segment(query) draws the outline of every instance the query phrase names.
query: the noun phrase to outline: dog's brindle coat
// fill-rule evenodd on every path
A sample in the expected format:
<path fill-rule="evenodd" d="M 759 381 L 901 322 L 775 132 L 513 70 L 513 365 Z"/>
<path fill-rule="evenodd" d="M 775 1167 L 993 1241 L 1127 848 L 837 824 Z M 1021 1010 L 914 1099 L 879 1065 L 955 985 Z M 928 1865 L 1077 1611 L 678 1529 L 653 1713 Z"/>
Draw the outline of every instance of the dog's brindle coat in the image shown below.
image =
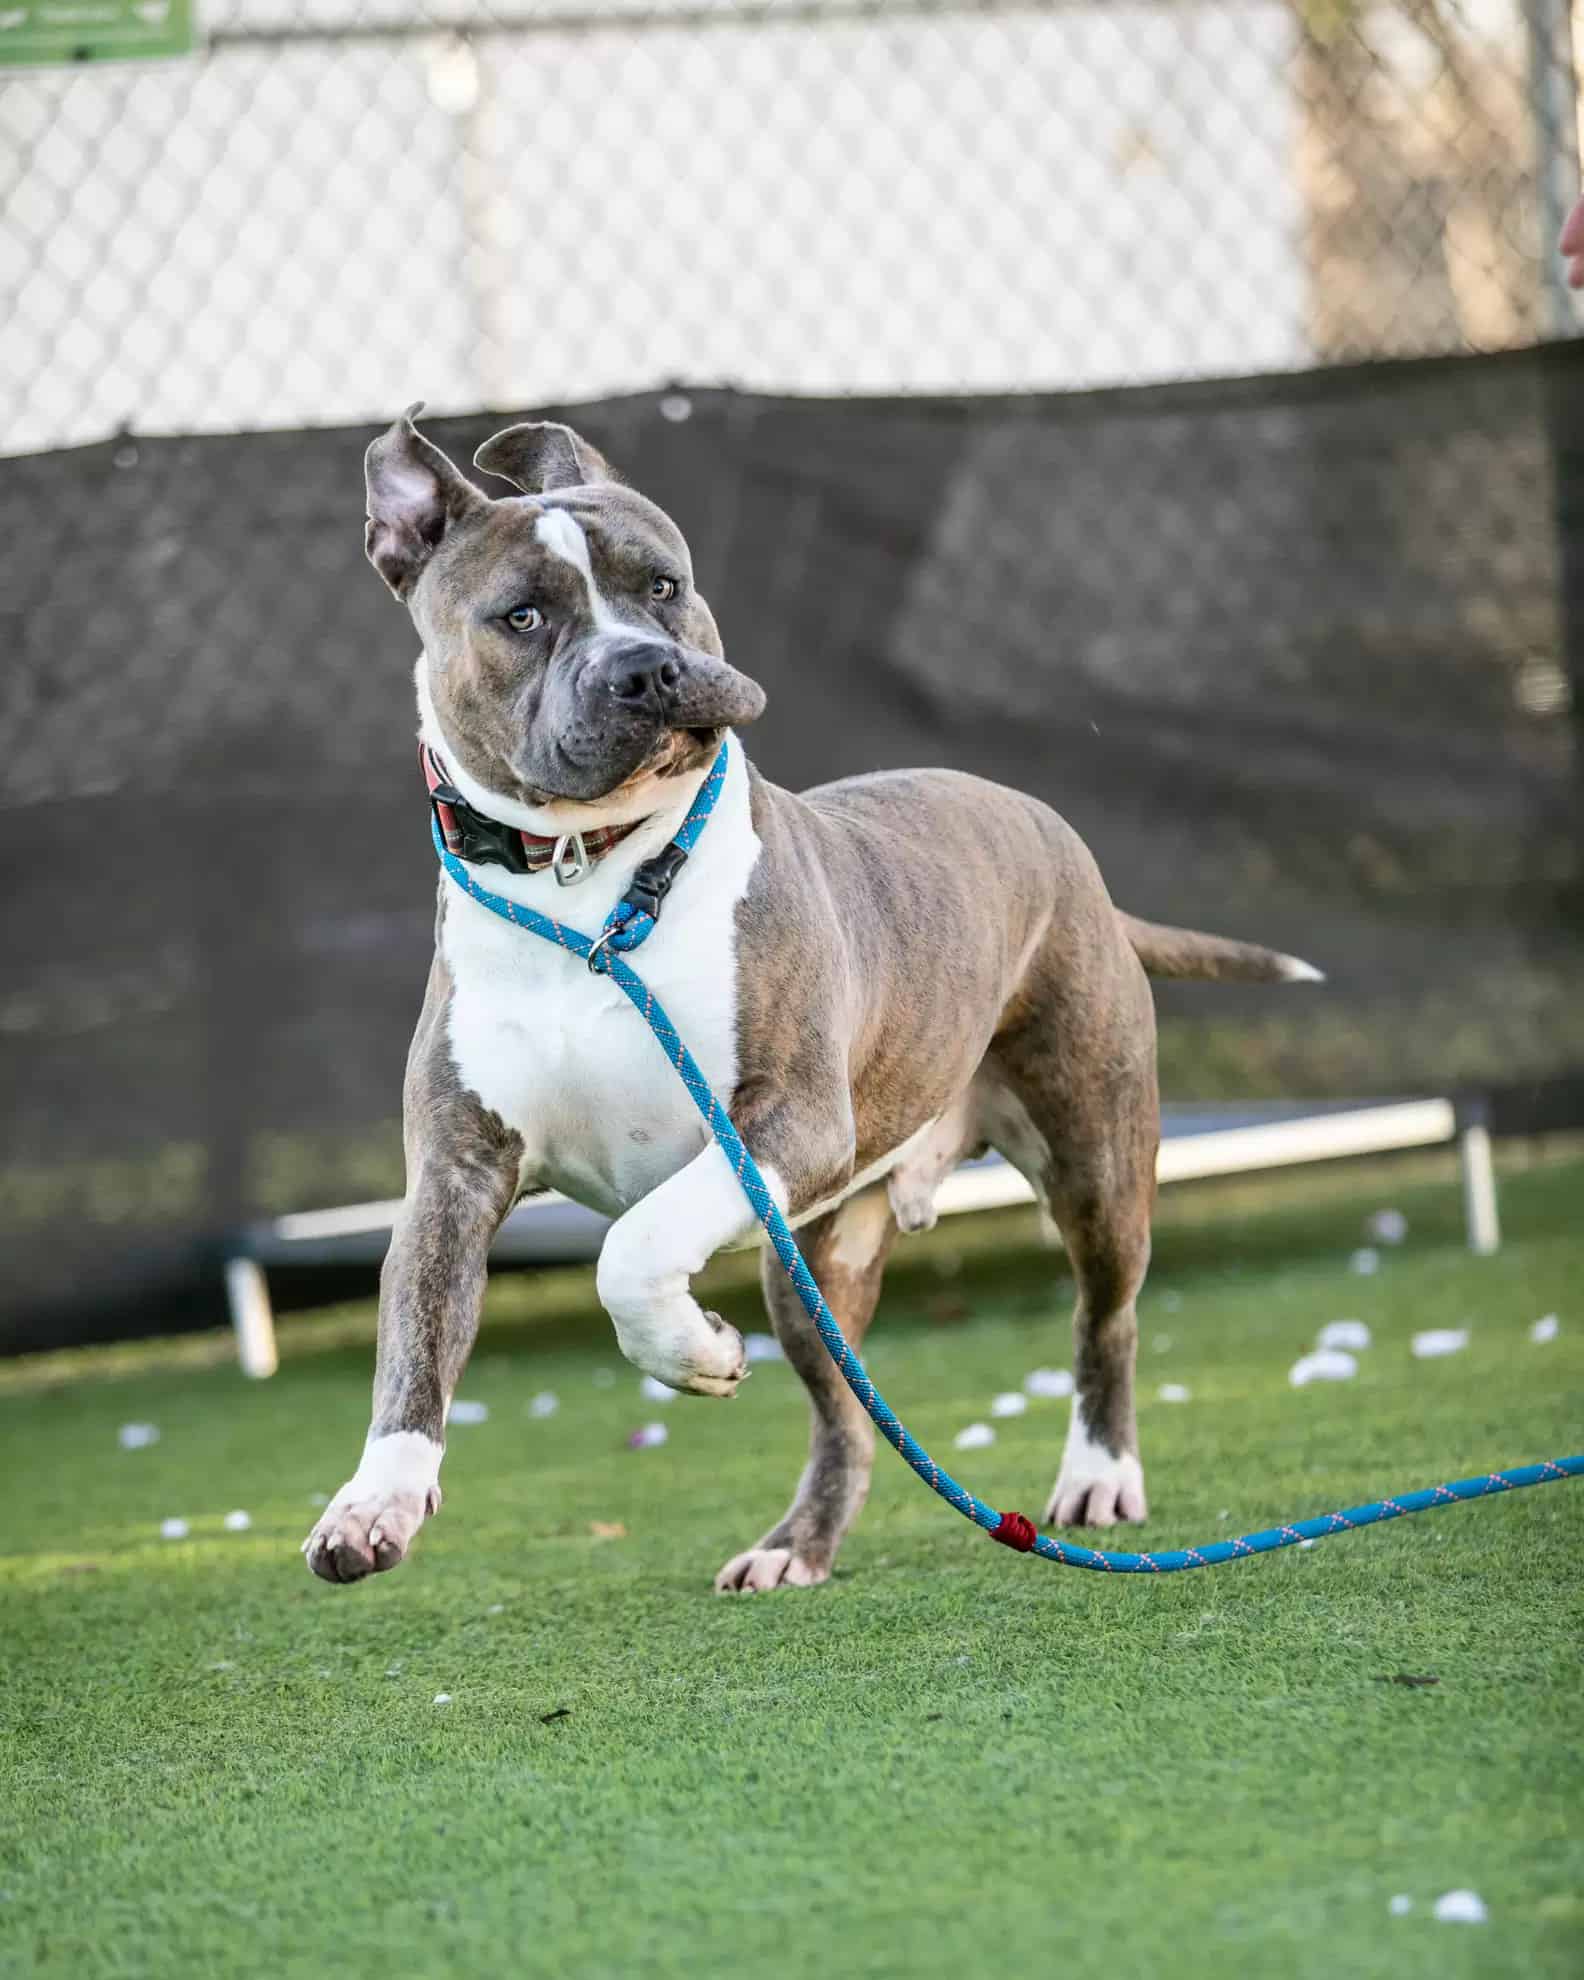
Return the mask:
<path fill-rule="evenodd" d="M 1113 907 L 1091 855 L 1060 817 L 1032 798 L 947 770 L 868 775 L 793 796 L 756 776 L 730 731 L 761 713 L 763 693 L 727 663 L 677 528 L 564 426 L 515 426 L 484 445 L 475 461 L 522 492 L 490 501 L 415 429 L 409 414 L 369 449 L 367 551 L 423 636 L 417 681 L 422 729 L 468 800 L 492 816 L 543 835 L 644 820 L 573 892 L 557 896 L 553 875 L 486 875 L 491 886 L 596 931 L 632 872 L 674 833 L 725 736 L 731 762 L 716 811 L 639 960 L 792 1219 L 813 1273 L 849 1340 L 863 1338 L 895 1234 L 931 1223 L 935 1186 L 963 1154 L 993 1145 L 1024 1172 L 1063 1233 L 1077 1279 L 1075 1405 L 1047 1519 L 1101 1526 L 1146 1516 L 1134 1412 L 1135 1302 L 1147 1265 L 1158 1131 L 1153 1004 L 1144 973 L 1273 981 L 1315 976 L 1308 966 L 1259 948 L 1138 922 Z M 446 1415 L 477 1326 L 490 1239 L 520 1193 L 553 1185 L 616 1218 L 601 1252 L 598 1285 L 628 1357 L 673 1387 L 730 1396 L 746 1372 L 740 1336 L 694 1302 L 687 1283 L 714 1250 L 757 1229 L 733 1174 L 620 994 L 574 960 L 490 915 L 441 877 L 435 961 L 403 1092 L 408 1191 L 383 1272 L 373 1418 L 361 1464 L 304 1543 L 315 1573 L 342 1582 L 397 1565 L 438 1494 Z M 765 1289 L 774 1328 L 812 1398 L 811 1455 L 786 1516 L 716 1577 L 723 1591 L 821 1582 L 867 1493 L 874 1434 L 769 1253 Z"/>

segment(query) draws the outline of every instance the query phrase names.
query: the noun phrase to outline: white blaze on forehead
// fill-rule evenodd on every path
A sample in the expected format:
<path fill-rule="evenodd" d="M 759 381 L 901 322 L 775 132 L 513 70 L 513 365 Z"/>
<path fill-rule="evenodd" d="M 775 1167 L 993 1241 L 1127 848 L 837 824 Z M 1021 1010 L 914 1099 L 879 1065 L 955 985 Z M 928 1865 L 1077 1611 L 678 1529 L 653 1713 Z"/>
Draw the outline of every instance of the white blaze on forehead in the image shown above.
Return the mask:
<path fill-rule="evenodd" d="M 535 526 L 536 537 L 546 549 L 578 570 L 584 578 L 595 628 L 606 630 L 619 626 L 620 622 L 611 611 L 595 583 L 587 536 L 577 520 L 566 510 L 552 508 L 542 514 Z"/>

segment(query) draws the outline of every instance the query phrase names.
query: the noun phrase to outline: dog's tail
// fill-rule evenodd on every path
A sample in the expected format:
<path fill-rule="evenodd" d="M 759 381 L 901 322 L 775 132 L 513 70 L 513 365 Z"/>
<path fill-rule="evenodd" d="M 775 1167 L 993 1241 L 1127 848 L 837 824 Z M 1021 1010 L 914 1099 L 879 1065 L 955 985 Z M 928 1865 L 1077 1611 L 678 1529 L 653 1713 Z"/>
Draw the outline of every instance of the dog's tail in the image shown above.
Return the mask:
<path fill-rule="evenodd" d="M 1121 918 L 1125 934 L 1148 974 L 1165 978 L 1231 982 L 1323 982 L 1323 973 L 1304 960 L 1253 944 L 1151 922 L 1122 913 Z"/>

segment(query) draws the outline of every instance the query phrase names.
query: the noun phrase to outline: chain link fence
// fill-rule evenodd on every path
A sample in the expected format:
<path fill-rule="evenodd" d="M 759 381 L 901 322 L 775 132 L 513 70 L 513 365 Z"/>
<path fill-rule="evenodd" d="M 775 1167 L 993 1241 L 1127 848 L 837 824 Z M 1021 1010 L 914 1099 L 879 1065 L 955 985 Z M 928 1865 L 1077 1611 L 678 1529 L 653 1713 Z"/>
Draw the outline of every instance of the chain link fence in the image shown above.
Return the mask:
<path fill-rule="evenodd" d="M 490 9 L 457 0 L 206 0 L 192 59 L 0 73 L 0 298 L 7 330 L 0 379 L 0 449 L 15 453 L 133 432 L 231 432 L 383 418 L 419 394 L 439 411 L 566 401 L 682 381 L 783 392 L 893 393 L 1044 390 L 1290 369 L 1341 360 L 1499 349 L 1572 328 L 1551 245 L 1577 175 L 1570 0 L 761 0 L 544 0 Z"/>
<path fill-rule="evenodd" d="M 470 0 L 204 0 L 198 54 L 157 63 L 7 69 L 5 38 L 29 11 L 161 13 L 185 0 L 0 0 L 0 733 L 0 1094 L 0 1349 L 217 1319 L 222 1239 L 247 1219 L 400 1192 L 400 1072 L 433 937 L 426 813 L 412 753 L 411 630 L 363 560 L 361 453 L 375 429 L 417 396 L 458 461 L 507 418 L 559 405 L 685 528 L 732 657 L 770 693 L 749 745 L 765 774 L 794 786 L 889 764 L 952 762 L 1047 797 L 1085 834 L 1126 906 L 1312 955 L 1332 974 L 1324 999 L 1163 989 L 1162 1066 L 1173 1097 L 1353 1096 L 1459 1083 L 1550 1091 L 1584 1053 L 1584 361 L 1553 241 L 1578 184 L 1569 0 L 1050 0 L 736 0 L 553 0 L 485 14 Z"/>

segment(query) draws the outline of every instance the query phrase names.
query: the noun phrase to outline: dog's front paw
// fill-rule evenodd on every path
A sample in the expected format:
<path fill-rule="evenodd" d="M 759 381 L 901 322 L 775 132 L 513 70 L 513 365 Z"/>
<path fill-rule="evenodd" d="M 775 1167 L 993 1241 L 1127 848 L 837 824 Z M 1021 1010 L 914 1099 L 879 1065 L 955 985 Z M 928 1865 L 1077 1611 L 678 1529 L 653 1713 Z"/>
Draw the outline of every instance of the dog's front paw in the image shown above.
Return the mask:
<path fill-rule="evenodd" d="M 715 1591 L 720 1594 L 738 1593 L 749 1594 L 785 1588 L 813 1586 L 828 1580 L 830 1565 L 809 1560 L 789 1548 L 761 1546 L 739 1554 L 725 1564 L 715 1578 Z"/>
<path fill-rule="evenodd" d="M 348 1583 L 399 1566 L 424 1519 L 439 1510 L 441 1495 L 438 1483 L 421 1492 L 391 1489 L 367 1491 L 354 1479 L 335 1496 L 302 1546 L 310 1571 L 329 1582 Z"/>
<path fill-rule="evenodd" d="M 1142 1522 L 1148 1517 L 1142 1469 L 1138 1458 L 1129 1452 L 1115 1457 L 1091 1449 L 1080 1453 L 1069 1451 L 1045 1508 L 1044 1519 L 1047 1525 L 1105 1527 L 1121 1522 Z"/>
<path fill-rule="evenodd" d="M 701 1353 L 697 1344 L 690 1341 L 680 1380 L 672 1384 L 687 1393 L 726 1399 L 735 1395 L 741 1383 L 750 1373 L 743 1337 L 738 1330 L 712 1311 L 702 1314 L 712 1330 L 707 1352 Z"/>

